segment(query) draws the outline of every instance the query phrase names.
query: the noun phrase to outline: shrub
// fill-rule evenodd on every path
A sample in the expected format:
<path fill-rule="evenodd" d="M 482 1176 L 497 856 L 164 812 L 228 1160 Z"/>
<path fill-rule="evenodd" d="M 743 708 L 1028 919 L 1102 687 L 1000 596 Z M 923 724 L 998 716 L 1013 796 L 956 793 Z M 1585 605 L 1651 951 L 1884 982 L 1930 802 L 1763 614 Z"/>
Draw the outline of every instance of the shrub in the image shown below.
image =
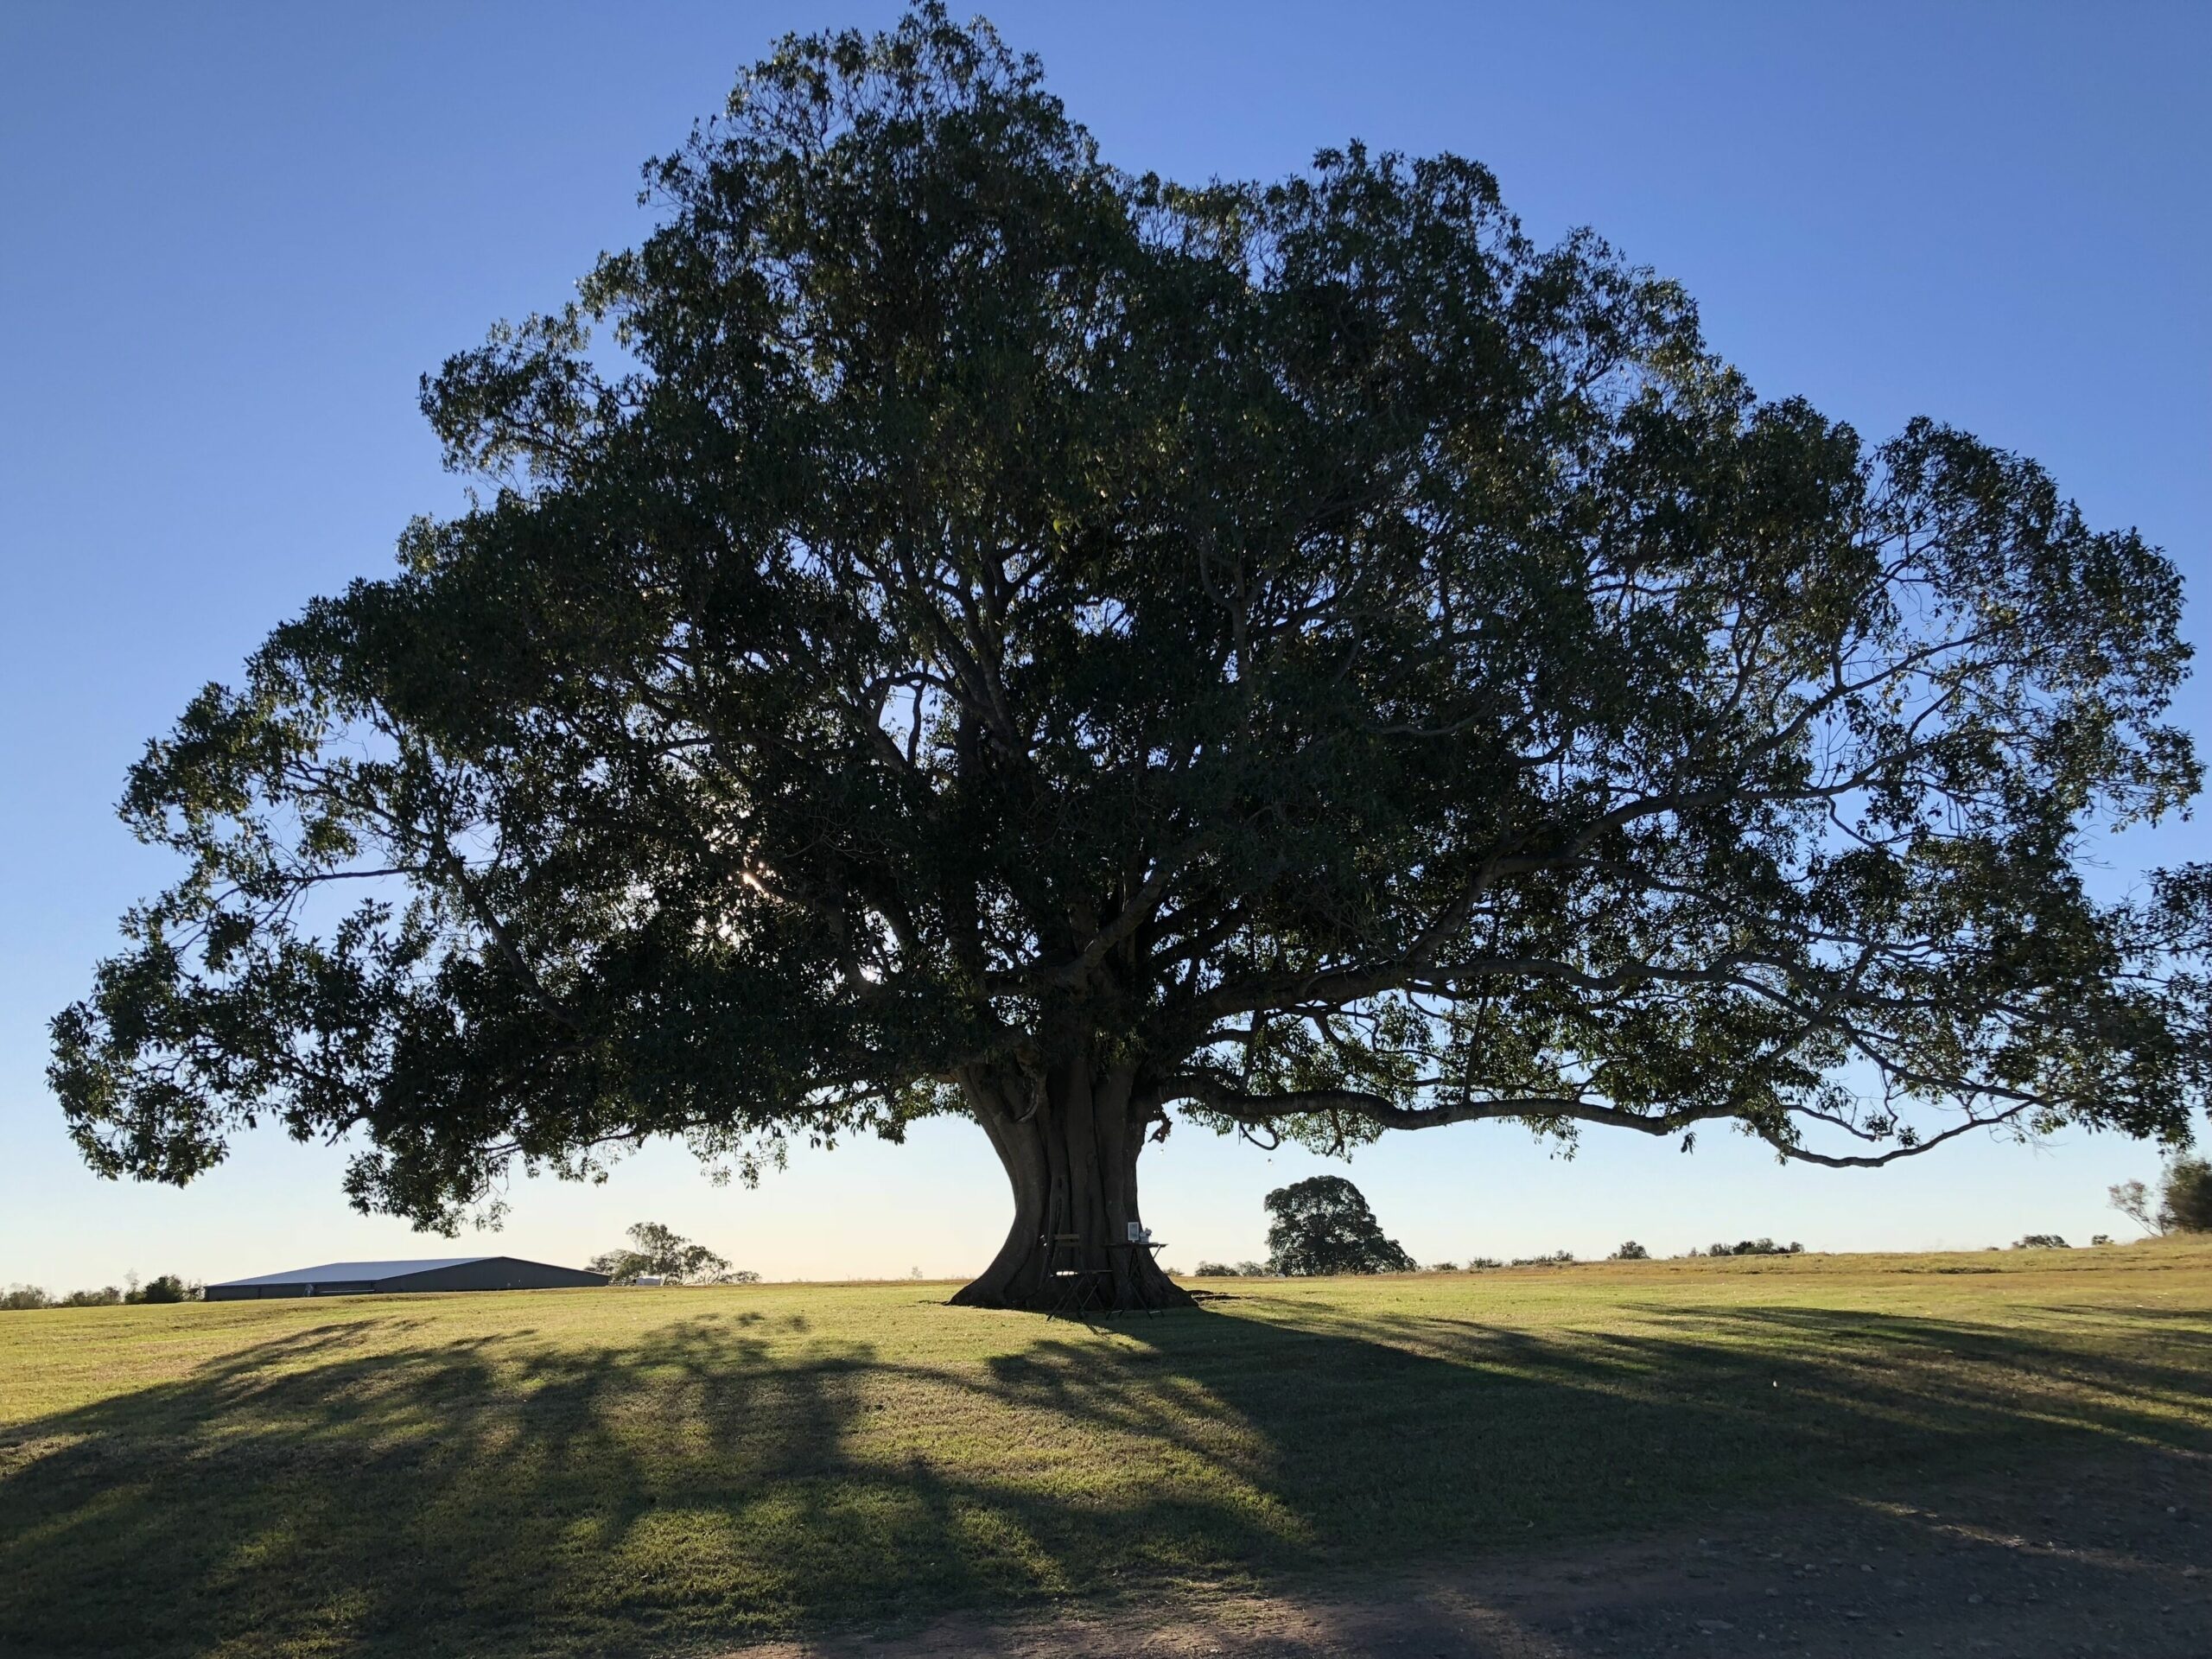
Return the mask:
<path fill-rule="evenodd" d="M 1432 1273 L 1452 1273 L 1459 1271 L 1458 1264 L 1448 1261 L 1429 1264 L 1426 1270 Z"/>
<path fill-rule="evenodd" d="M 2110 1235 L 2100 1233 L 2093 1236 L 2090 1242 L 2092 1246 L 2105 1246 L 2112 1244 L 2114 1241 Z"/>
<path fill-rule="evenodd" d="M 1649 1251 L 1637 1242 L 1630 1240 L 1620 1246 L 1608 1259 L 1612 1261 L 1627 1262 L 1638 1262 L 1650 1260 Z"/>
<path fill-rule="evenodd" d="M 1544 1266 L 1560 1266 L 1573 1264 L 1577 1261 L 1572 1252 L 1562 1250 L 1551 1255 L 1514 1259 L 1510 1265 L 1516 1267 Z"/>
<path fill-rule="evenodd" d="M 2013 1249 L 2070 1249 L 2066 1239 L 2056 1234 L 2029 1234 L 2017 1241 Z"/>
<path fill-rule="evenodd" d="M 1732 1246 L 1724 1243 L 1717 1243 L 1709 1247 L 1706 1254 L 1711 1256 L 1755 1256 L 1791 1255 L 1802 1253 L 1803 1248 L 1801 1243 L 1794 1241 L 1786 1245 L 1778 1245 L 1769 1236 L 1758 1239 L 1741 1241 Z"/>
<path fill-rule="evenodd" d="M 1484 1256 L 1476 1256 L 1469 1259 L 1465 1265 L 1467 1271 L 1477 1271 L 1498 1268 L 1504 1264 L 1498 1259 Z"/>
<path fill-rule="evenodd" d="M 173 1304 L 200 1300 L 203 1287 L 196 1282 L 188 1283 L 175 1274 L 160 1274 L 142 1287 L 135 1286 L 124 1294 L 124 1301 L 135 1304 Z"/>

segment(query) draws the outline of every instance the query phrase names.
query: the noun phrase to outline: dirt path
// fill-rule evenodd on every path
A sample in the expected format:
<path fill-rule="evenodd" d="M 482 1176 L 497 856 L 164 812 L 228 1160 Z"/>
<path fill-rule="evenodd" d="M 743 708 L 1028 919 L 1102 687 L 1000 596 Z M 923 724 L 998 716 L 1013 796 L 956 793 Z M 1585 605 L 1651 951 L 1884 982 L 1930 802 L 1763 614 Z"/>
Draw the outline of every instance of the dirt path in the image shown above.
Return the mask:
<path fill-rule="evenodd" d="M 1570 1659 L 1680 1653 L 1705 1656 L 1986 1656 L 2004 1659 L 2107 1655 L 2135 1659 L 2212 1659 L 2212 1461 L 2148 1454 L 2016 1471 L 1936 1496 L 1918 1491 L 1887 1501 L 1738 1520 L 1735 1526 L 1567 1554 L 1503 1558 L 1395 1582 L 1284 1594 L 1193 1593 L 996 1621 L 954 1618 L 902 1634 L 857 1631 L 832 1639 L 751 1649 L 747 1659 L 949 1659 L 949 1656 L 1153 1656 L 1159 1659 L 1290 1659 L 1290 1656 L 1402 1655 L 1424 1659 Z"/>

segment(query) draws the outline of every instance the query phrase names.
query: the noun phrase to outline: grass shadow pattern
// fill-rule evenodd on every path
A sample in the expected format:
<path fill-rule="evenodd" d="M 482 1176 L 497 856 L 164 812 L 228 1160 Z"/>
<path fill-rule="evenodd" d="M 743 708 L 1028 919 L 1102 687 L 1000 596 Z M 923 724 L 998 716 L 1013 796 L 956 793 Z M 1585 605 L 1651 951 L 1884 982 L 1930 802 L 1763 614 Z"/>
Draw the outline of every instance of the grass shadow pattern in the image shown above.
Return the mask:
<path fill-rule="evenodd" d="M 237 1319 L 236 1344 L 168 1377 L 0 1423 L 0 1651 L 148 1655 L 668 1653 L 770 1633 L 1185 1578 L 1214 1582 L 1375 1568 L 1550 1538 L 1604 1535 L 1751 1503 L 1894 1495 L 1899 1484 L 2076 1446 L 2212 1452 L 2212 1307 L 2192 1274 L 2139 1307 L 2135 1290 L 2018 1280 L 2003 1294 L 1654 1277 L 1501 1295 L 1477 1280 L 1281 1286 L 1170 1316 L 1098 1330 L 916 1303 L 911 1289 L 763 1287 L 625 1303 L 610 1327 L 604 1293 L 365 1300 L 338 1310 L 270 1304 Z"/>

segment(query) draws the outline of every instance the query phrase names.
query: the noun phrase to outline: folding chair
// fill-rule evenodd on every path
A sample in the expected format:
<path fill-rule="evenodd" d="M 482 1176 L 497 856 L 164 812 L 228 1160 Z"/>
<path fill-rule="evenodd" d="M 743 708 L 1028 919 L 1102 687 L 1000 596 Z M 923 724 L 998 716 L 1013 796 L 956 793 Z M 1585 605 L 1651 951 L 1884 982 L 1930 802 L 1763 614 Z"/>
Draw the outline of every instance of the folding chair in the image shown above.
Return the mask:
<path fill-rule="evenodd" d="M 1109 1310 L 1109 1300 L 1100 1294 L 1100 1281 L 1111 1279 L 1111 1268 L 1084 1268 L 1080 1262 L 1081 1235 L 1072 1233 L 1041 1234 L 1039 1242 L 1045 1252 L 1045 1284 L 1049 1293 L 1046 1308 L 1048 1319 L 1064 1313 L 1080 1319 L 1086 1307 L 1103 1313 Z"/>

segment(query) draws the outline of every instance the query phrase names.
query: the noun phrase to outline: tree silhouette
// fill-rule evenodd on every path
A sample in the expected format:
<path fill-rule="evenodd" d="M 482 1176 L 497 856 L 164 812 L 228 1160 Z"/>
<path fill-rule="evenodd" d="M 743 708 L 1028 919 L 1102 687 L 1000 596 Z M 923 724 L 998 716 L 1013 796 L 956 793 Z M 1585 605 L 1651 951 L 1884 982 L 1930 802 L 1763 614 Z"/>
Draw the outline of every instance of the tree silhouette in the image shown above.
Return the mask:
<path fill-rule="evenodd" d="M 1269 1192 L 1263 1205 L 1272 1218 L 1268 1236 L 1270 1270 L 1285 1274 L 1301 1275 L 1414 1271 L 1416 1263 L 1396 1242 L 1385 1236 L 1363 1196 L 1349 1180 L 1324 1174 Z"/>
<path fill-rule="evenodd" d="M 1475 162 L 1331 149 L 1280 184 L 1181 186 L 1110 168 L 1024 60 L 929 5 L 887 33 L 786 40 L 681 152 L 648 168 L 658 228 L 592 272 L 575 306 L 497 331 L 424 383 L 423 406 L 478 503 L 405 531 L 397 574 L 316 601 L 269 636 L 237 689 L 209 686 L 130 774 L 126 818 L 187 861 L 180 884 L 126 918 L 127 947 L 55 1022 L 52 1081 L 96 1170 L 181 1183 L 219 1160 L 234 1129 L 271 1116 L 300 1139 L 355 1138 L 351 1201 L 444 1229 L 489 1206 L 513 1167 L 582 1173 L 657 1135 L 750 1177 L 785 1147 L 958 1114 L 990 1137 L 1014 1198 L 1006 1245 L 962 1300 L 1034 1306 L 1057 1233 L 1131 1306 L 1181 1296 L 1128 1239 L 1141 1148 L 1176 1121 L 1341 1153 L 1386 1131 L 1504 1118 L 1553 1136 L 1733 1126 L 1792 1160 L 1872 1166 L 1982 1128 L 2031 1135 L 2066 1123 L 2182 1142 L 2204 1084 L 2207 874 L 2162 874 L 2126 906 L 2092 901 L 2076 868 L 2085 835 L 2176 810 L 2197 786 L 2191 744 L 2163 715 L 2185 664 L 2174 568 L 2133 533 L 2092 531 L 2037 467 L 1925 420 L 1876 445 L 1795 399 L 1764 403 L 1704 346 L 1688 297 L 1584 233 L 1539 247 Z"/>

